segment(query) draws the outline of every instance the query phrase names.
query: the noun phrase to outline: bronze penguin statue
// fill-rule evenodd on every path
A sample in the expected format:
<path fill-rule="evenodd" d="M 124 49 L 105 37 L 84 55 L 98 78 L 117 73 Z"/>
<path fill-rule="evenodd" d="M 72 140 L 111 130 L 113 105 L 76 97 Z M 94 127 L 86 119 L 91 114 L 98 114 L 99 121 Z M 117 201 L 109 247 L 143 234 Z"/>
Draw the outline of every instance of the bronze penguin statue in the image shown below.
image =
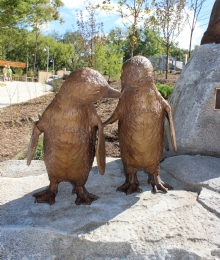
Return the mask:
<path fill-rule="evenodd" d="M 153 192 L 160 190 L 167 193 L 167 189 L 173 189 L 170 185 L 165 183 L 161 180 L 159 175 L 160 169 L 160 161 L 163 153 L 164 137 L 164 115 L 167 116 L 170 126 L 170 131 L 173 148 L 176 152 L 176 143 L 175 134 L 172 116 L 171 107 L 165 99 L 161 95 L 154 84 L 153 73 L 153 68 L 151 62 L 146 58 L 142 56 L 135 56 L 127 60 L 123 65 L 121 77 L 121 86 L 122 90 L 118 105 L 112 115 L 104 124 L 105 125 L 110 124 L 118 120 L 118 128 L 120 151 L 126 179 L 125 183 L 116 190 L 118 190 L 130 194 L 134 192 L 142 192 L 138 185 L 139 183 L 136 174 L 139 171 L 147 171 L 150 175 L 149 181 L 153 188 Z"/>
<path fill-rule="evenodd" d="M 214 43 L 219 44 L 220 42 L 220 0 L 216 0 L 213 6 L 209 21 L 208 27 L 203 36 L 201 40 L 201 45 L 205 44 Z"/>
<path fill-rule="evenodd" d="M 55 204 L 55 197 L 58 192 L 58 186 L 61 181 L 70 182 L 74 187 L 73 191 L 77 196 L 75 204 L 91 204 L 93 200 L 99 199 L 98 197 L 88 192 L 84 186 L 86 182 L 93 163 L 95 153 L 96 133 L 98 129 L 98 138 L 96 150 L 96 154 L 99 172 L 103 175 L 105 170 L 105 140 L 103 132 L 103 125 L 94 107 L 93 102 L 105 97 L 111 97 L 116 98 L 120 96 L 120 91 L 112 89 L 98 71 L 88 68 L 82 68 L 71 73 L 61 87 L 59 92 L 48 106 L 38 121 L 34 123 L 33 131 L 28 150 L 27 163 L 29 166 L 32 160 L 38 141 L 39 135 L 44 132 L 44 160 L 48 174 L 50 183 L 47 189 L 33 195 L 38 203 L 44 203 Z"/>

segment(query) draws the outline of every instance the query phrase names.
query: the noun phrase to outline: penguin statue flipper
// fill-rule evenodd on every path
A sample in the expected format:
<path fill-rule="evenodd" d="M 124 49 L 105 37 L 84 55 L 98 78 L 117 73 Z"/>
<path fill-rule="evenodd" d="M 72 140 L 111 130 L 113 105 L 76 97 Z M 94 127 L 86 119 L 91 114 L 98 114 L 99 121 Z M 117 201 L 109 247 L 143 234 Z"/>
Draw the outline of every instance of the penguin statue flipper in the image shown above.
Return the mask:
<path fill-rule="evenodd" d="M 109 124 L 111 124 L 118 120 L 119 120 L 118 112 L 117 111 L 119 106 L 117 106 L 115 110 L 109 119 L 108 119 L 102 124 L 105 126 Z"/>
<path fill-rule="evenodd" d="M 37 146 L 39 137 L 42 132 L 39 129 L 36 124 L 36 122 L 34 122 L 33 127 L 32 134 L 30 142 L 28 149 L 27 156 L 27 165 L 29 166 L 31 164 L 31 160 L 32 160 Z"/>
<path fill-rule="evenodd" d="M 172 110 L 170 105 L 168 103 L 168 105 L 165 109 L 165 110 L 167 113 L 165 114 L 167 118 L 169 123 L 170 135 L 172 146 L 174 151 L 176 152 L 177 150 L 176 139 L 173 120 L 172 114 Z"/>
<path fill-rule="evenodd" d="M 96 150 L 96 156 L 98 167 L 99 173 L 102 175 L 104 175 L 106 162 L 105 159 L 105 139 L 103 131 L 103 126 L 101 121 L 99 117 L 97 117 L 98 123 L 97 121 L 98 133 L 98 138 Z"/>

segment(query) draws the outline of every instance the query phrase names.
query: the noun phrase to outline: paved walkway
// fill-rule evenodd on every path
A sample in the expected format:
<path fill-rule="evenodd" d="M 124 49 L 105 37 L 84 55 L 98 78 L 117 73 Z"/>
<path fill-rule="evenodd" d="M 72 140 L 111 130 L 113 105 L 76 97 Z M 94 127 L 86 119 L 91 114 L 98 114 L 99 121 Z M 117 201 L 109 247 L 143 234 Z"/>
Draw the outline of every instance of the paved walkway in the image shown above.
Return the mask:
<path fill-rule="evenodd" d="M 31 99 L 44 95 L 51 92 L 53 88 L 50 85 L 36 82 L 23 82 L 19 81 L 7 82 L 2 82 L 1 80 L 0 85 L 5 84 L 5 86 L 0 86 L 0 108 L 14 104 L 30 100 Z"/>

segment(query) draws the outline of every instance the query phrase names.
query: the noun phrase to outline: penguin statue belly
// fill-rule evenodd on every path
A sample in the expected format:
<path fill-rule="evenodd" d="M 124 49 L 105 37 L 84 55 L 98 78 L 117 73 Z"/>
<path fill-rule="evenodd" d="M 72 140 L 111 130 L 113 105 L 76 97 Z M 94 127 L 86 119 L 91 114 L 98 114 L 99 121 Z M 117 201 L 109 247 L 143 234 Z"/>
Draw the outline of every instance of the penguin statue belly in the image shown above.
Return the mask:
<path fill-rule="evenodd" d="M 172 117 L 171 108 L 167 101 L 164 99 L 156 88 L 153 78 L 153 68 L 150 62 L 147 58 L 140 56 L 136 56 L 126 61 L 123 65 L 121 78 L 122 92 L 117 107 L 112 115 L 104 124 L 106 125 L 114 122 L 118 120 L 119 141 L 122 160 L 126 177 L 126 182 L 117 189 L 123 191 L 129 194 L 136 191 L 141 193 L 141 189 L 138 187 L 139 183 L 136 175 L 137 171 L 147 171 L 150 175 L 150 182 L 155 193 L 159 190 L 165 192 L 172 187 L 168 184 L 164 183 L 160 178 L 159 174 L 160 170 L 160 161 L 163 153 L 164 137 L 164 116 L 167 115 L 170 125 L 171 139 L 173 146 L 173 148 L 176 152 L 176 144 L 175 135 Z"/>
<path fill-rule="evenodd" d="M 84 186 L 86 182 L 93 163 L 95 153 L 96 133 L 98 129 L 98 140 L 96 150 L 96 154 L 99 172 L 104 175 L 105 167 L 105 141 L 103 131 L 103 126 L 101 120 L 96 112 L 93 102 L 104 97 L 120 97 L 120 92 L 109 87 L 108 83 L 97 71 L 87 68 L 82 68 L 71 73 L 61 87 L 59 92 L 46 109 L 39 121 L 35 122 L 31 139 L 29 146 L 27 160 L 29 166 L 32 160 L 37 144 L 40 133 L 44 133 L 44 159 L 50 182 L 49 187 L 45 190 L 34 194 L 36 202 L 55 204 L 55 197 L 58 191 L 58 186 L 61 181 L 69 182 L 74 186 L 73 193 L 77 194 L 76 204 L 90 204 L 99 197 L 88 192 Z"/>

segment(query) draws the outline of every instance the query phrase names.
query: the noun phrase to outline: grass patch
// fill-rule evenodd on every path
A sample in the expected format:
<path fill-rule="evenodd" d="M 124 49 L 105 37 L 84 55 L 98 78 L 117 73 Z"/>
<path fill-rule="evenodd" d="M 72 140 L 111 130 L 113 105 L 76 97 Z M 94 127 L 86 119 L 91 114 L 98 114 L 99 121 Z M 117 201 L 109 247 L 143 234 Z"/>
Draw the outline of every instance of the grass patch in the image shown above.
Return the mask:
<path fill-rule="evenodd" d="M 64 82 L 64 80 L 62 79 L 54 79 L 52 82 L 53 92 L 58 93 L 60 89 L 60 88 Z"/>
<path fill-rule="evenodd" d="M 44 155 L 43 142 L 43 136 L 42 134 L 39 138 L 37 147 L 36 148 L 35 153 L 33 159 L 34 160 L 43 160 Z"/>
<path fill-rule="evenodd" d="M 165 99 L 168 99 L 172 92 L 174 87 L 171 85 L 169 85 L 158 83 L 157 82 L 156 86 L 158 90 Z"/>

